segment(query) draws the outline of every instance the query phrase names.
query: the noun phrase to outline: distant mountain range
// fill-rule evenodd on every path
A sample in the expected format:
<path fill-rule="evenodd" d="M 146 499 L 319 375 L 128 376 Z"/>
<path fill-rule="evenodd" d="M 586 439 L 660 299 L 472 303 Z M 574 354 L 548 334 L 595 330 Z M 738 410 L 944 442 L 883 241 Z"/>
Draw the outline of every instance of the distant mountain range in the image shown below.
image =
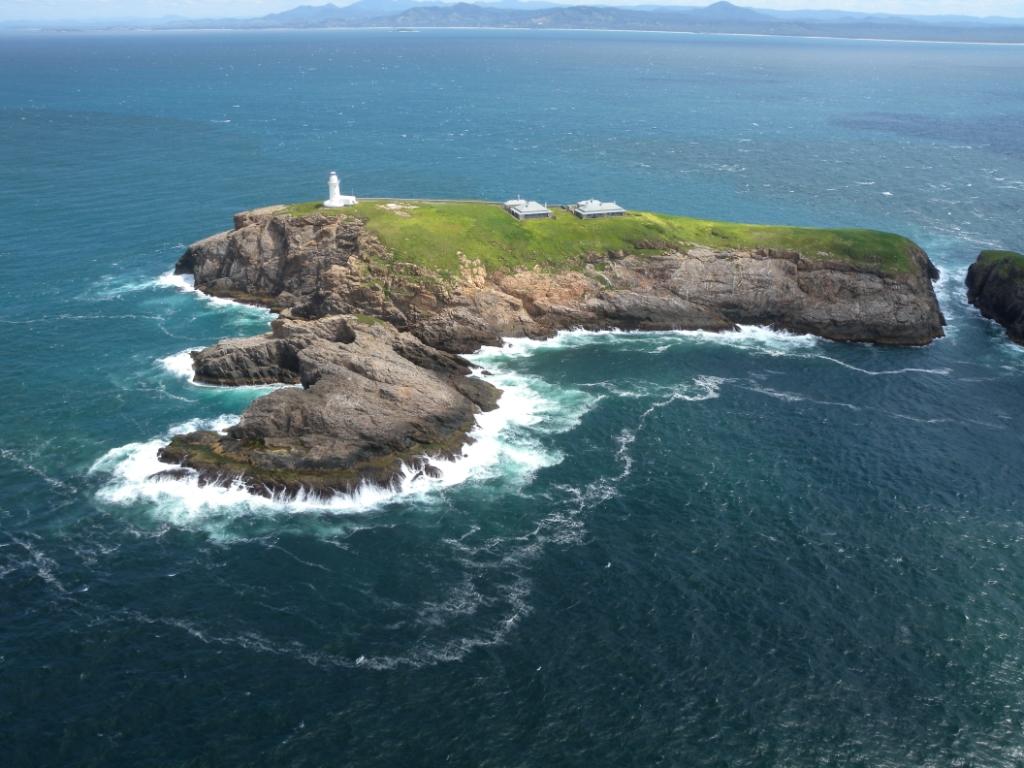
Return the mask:
<path fill-rule="evenodd" d="M 122 26 L 170 29 L 236 28 L 241 29 L 359 27 L 409 28 L 476 27 L 552 29 L 599 29 L 804 36 L 935 41 L 1024 43 L 1024 19 L 947 16 L 904 16 L 836 11 L 777 11 L 748 8 L 722 1 L 705 7 L 648 5 L 625 7 L 563 4 L 512 0 L 471 3 L 465 2 L 445 3 L 434 0 L 358 0 L 350 5 L 307 5 L 253 19 L 164 20 L 147 24 L 130 23 Z M 59 26 L 67 28 L 75 25 L 66 23 Z"/>

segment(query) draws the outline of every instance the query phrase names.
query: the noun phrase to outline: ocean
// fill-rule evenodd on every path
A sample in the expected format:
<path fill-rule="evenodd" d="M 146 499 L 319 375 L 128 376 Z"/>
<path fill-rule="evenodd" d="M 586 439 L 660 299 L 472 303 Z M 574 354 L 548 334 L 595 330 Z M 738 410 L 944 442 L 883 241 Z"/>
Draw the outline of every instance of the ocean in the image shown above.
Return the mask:
<path fill-rule="evenodd" d="M 1024 351 L 964 302 L 963 275 L 981 248 L 1024 248 L 1024 47 L 605 32 L 338 30 L 168 33 L 25 34 L 0 37 L 0 392 L 0 740 L 3 766 L 950 766 L 1013 766 L 1024 760 L 1024 484 L 1021 471 Z M 512 340 L 473 357 L 505 391 L 499 410 L 480 418 L 474 445 L 439 478 L 332 499 L 264 500 L 235 489 L 148 480 L 161 440 L 197 426 L 225 427 L 267 388 L 222 389 L 191 384 L 187 350 L 267 329 L 269 312 L 203 296 L 169 271 L 187 243 L 230 227 L 232 212 L 277 202 L 322 199 L 328 171 L 338 169 L 344 192 L 367 196 L 505 199 L 519 194 L 551 204 L 598 196 L 635 208 L 735 221 L 882 228 L 915 238 L 937 263 L 948 336 L 923 349 L 882 349 L 746 327 L 727 333 L 564 333 L 549 341 Z"/>

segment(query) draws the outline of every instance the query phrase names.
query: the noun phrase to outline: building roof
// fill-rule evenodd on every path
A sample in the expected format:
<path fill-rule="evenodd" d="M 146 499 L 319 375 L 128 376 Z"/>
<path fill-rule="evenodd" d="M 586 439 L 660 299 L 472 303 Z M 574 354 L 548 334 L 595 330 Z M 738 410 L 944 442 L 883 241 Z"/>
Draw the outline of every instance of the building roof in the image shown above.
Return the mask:
<path fill-rule="evenodd" d="M 578 202 L 576 208 L 582 213 L 601 213 L 624 212 L 626 210 L 614 202 L 605 202 L 595 199 L 589 199 Z"/>
<path fill-rule="evenodd" d="M 505 202 L 505 207 L 516 211 L 523 214 L 538 213 L 550 213 L 550 210 L 545 206 L 535 201 L 529 201 L 522 199 L 513 199 Z"/>

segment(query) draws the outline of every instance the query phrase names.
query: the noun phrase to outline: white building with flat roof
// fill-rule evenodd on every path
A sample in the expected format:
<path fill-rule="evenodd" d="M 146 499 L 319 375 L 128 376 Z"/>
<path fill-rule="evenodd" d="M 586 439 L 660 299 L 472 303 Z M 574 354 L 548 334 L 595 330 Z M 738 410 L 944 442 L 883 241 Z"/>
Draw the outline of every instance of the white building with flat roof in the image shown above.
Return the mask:
<path fill-rule="evenodd" d="M 340 189 L 340 182 L 336 172 L 332 171 L 329 176 L 328 184 L 329 196 L 328 200 L 323 202 L 323 206 L 329 208 L 339 208 L 351 205 L 355 205 L 358 201 L 356 197 L 351 195 L 342 195 Z"/>
<path fill-rule="evenodd" d="M 544 218 L 548 218 L 552 216 L 552 212 L 545 206 L 535 201 L 530 201 L 520 198 L 505 201 L 503 206 L 506 211 L 520 220 Z"/>
<path fill-rule="evenodd" d="M 575 205 L 571 207 L 572 212 L 577 216 L 582 219 L 616 216 L 621 216 L 626 214 L 627 211 L 614 202 L 605 202 L 595 199 L 587 199 L 579 202 Z"/>

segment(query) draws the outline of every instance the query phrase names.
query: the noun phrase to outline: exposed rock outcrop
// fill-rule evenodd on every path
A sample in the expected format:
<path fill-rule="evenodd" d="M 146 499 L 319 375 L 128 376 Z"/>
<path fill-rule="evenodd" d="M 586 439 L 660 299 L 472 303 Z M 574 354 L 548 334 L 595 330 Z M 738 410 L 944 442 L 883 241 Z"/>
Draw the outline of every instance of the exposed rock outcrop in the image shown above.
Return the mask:
<path fill-rule="evenodd" d="M 1005 328 L 1010 339 L 1019 344 L 1024 344 L 1024 255 L 1005 251 L 987 251 L 980 254 L 975 263 L 970 266 L 966 279 L 969 302 L 978 308 L 983 316 L 999 323 Z"/>
<path fill-rule="evenodd" d="M 465 445 L 476 414 L 495 407 L 499 391 L 471 375 L 467 362 L 458 356 L 510 336 L 548 337 L 561 329 L 731 329 L 737 324 L 759 324 L 841 340 L 920 346 L 942 335 L 943 319 L 930 282 L 938 275 L 923 251 L 911 253 L 910 270 L 886 271 L 857 267 L 845 261 L 770 250 L 718 251 L 703 246 L 644 248 L 643 255 L 619 251 L 590 254 L 584 262 L 559 271 L 532 268 L 489 273 L 480 263 L 462 255 L 459 275 L 441 274 L 400 260 L 358 219 L 343 215 L 291 216 L 278 207 L 237 215 L 234 229 L 193 244 L 178 262 L 177 272 L 194 274 L 196 288 L 210 294 L 263 304 L 282 312 L 269 335 L 227 341 L 193 354 L 196 380 L 221 385 L 281 383 L 301 385 L 276 391 L 255 401 L 226 436 L 203 431 L 176 437 L 161 453 L 161 459 L 196 469 L 208 480 L 239 477 L 258 492 L 349 491 L 361 481 L 389 483 L 404 463 L 431 472 L 429 457 L 454 455 Z"/>
<path fill-rule="evenodd" d="M 211 384 L 234 385 L 280 381 L 301 383 L 301 387 L 282 388 L 253 402 L 236 425 L 223 434 L 198 432 L 176 437 L 161 452 L 161 459 L 195 469 L 208 481 L 240 477 L 252 489 L 262 493 L 293 492 L 303 488 L 319 491 L 347 491 L 365 480 L 387 485 L 405 465 L 431 472 L 428 457 L 455 456 L 466 442 L 477 413 L 495 408 L 500 392 L 488 383 L 468 376 L 470 368 L 462 358 L 429 347 L 387 324 L 334 315 L 317 321 L 275 320 L 271 333 L 258 338 L 226 340 L 193 355 L 197 379 Z"/>

